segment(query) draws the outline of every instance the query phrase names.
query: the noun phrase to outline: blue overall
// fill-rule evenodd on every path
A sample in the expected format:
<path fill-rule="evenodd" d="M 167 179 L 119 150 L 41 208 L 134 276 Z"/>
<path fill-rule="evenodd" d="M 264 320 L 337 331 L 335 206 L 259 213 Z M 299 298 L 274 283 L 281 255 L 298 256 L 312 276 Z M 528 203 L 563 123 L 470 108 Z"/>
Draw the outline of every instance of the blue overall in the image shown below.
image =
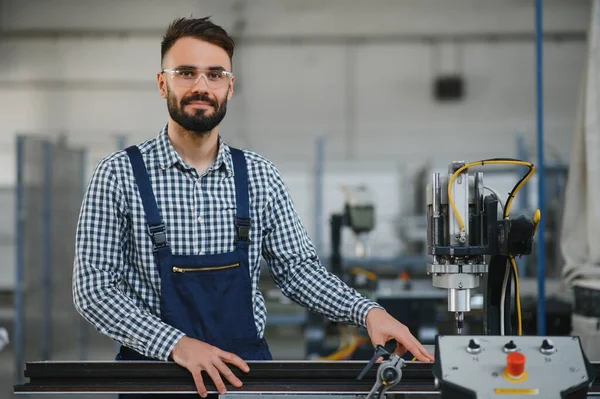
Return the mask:
<path fill-rule="evenodd" d="M 141 153 L 135 145 L 126 149 L 143 205 L 149 234 L 153 244 L 154 257 L 160 274 L 161 284 L 160 312 L 162 321 L 180 330 L 188 336 L 202 341 L 226 351 L 234 353 L 246 360 L 272 360 L 266 341 L 258 336 L 254 318 L 252 302 L 252 287 L 249 268 L 249 246 L 250 216 L 248 175 L 246 161 L 242 151 L 230 147 L 233 161 L 236 198 L 236 219 L 234 227 L 237 231 L 234 251 L 220 254 L 194 255 L 174 255 L 166 237 L 166 227 L 161 217 Z M 116 360 L 152 360 L 122 345 Z M 131 399 L 166 397 L 181 398 L 189 395 L 146 395 L 126 394 L 119 397 Z M 211 382 L 206 375 L 204 383 Z M 197 394 L 189 396 L 198 398 Z"/>

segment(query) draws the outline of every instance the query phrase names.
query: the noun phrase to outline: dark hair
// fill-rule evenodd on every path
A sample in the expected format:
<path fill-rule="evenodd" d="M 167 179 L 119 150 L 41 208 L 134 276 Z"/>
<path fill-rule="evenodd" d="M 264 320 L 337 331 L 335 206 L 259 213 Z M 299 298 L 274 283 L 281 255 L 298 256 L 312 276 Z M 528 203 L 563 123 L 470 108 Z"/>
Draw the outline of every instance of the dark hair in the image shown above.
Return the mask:
<path fill-rule="evenodd" d="M 193 37 L 211 43 L 220 47 L 226 51 L 232 61 L 235 44 L 233 40 L 222 27 L 217 25 L 210 21 L 210 17 L 203 18 L 179 18 L 173 21 L 168 27 L 161 44 L 161 64 L 165 55 L 178 39 L 185 37 Z"/>

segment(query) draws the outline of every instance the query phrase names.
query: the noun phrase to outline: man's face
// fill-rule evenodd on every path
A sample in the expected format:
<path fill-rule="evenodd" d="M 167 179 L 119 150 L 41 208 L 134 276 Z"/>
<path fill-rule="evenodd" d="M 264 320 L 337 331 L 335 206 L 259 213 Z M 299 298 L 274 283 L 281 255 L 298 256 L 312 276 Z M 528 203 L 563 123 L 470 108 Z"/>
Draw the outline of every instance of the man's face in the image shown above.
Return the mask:
<path fill-rule="evenodd" d="M 213 130 L 222 121 L 226 114 L 227 104 L 233 93 L 234 77 L 229 78 L 218 84 L 213 78 L 222 71 L 231 71 L 231 63 L 228 55 L 225 50 L 215 45 L 195 38 L 187 37 L 177 40 L 165 56 L 163 63 L 163 69 L 177 70 L 181 72 L 166 72 L 158 74 L 158 85 L 161 96 L 167 100 L 168 109 L 171 119 L 187 130 L 200 135 L 206 134 Z M 199 76 L 198 82 L 190 79 L 195 74 Z M 201 70 L 206 75 L 198 74 Z"/>

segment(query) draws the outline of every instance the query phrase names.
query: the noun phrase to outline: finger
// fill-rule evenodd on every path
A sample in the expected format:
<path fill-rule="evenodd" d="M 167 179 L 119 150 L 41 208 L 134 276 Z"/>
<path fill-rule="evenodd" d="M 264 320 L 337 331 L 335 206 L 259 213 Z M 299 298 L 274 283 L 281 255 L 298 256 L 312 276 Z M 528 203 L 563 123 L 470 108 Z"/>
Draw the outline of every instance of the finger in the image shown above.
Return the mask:
<path fill-rule="evenodd" d="M 231 370 L 226 364 L 219 360 L 218 362 L 215 362 L 215 366 L 224 378 L 225 377 L 234 387 L 239 388 L 243 385 L 241 381 Z"/>
<path fill-rule="evenodd" d="M 410 332 L 407 328 L 396 338 L 398 342 L 402 342 L 402 345 L 416 357 L 420 361 L 425 362 L 429 362 L 433 361 L 433 357 L 429 355 L 427 351 L 421 344 Z"/>
<path fill-rule="evenodd" d="M 190 370 L 197 390 L 201 397 L 205 398 L 207 395 L 207 390 L 204 384 L 202 376 L 200 371 L 196 370 L 192 371 Z"/>
<path fill-rule="evenodd" d="M 217 391 L 218 391 L 220 395 L 224 395 L 226 392 L 226 388 L 220 375 L 218 371 L 214 366 L 209 366 L 206 371 L 208 375 L 209 375 L 213 382 Z"/>
<path fill-rule="evenodd" d="M 426 350 L 425 349 L 426 353 L 425 353 L 428 358 L 429 358 L 431 362 L 434 362 L 435 360 L 435 355 Z"/>
<path fill-rule="evenodd" d="M 401 356 L 405 355 L 407 352 L 407 348 L 403 345 L 399 343 L 398 342 L 396 349 L 394 350 L 394 354 Z"/>
<path fill-rule="evenodd" d="M 223 361 L 234 365 L 244 372 L 249 372 L 249 367 L 247 363 L 235 354 L 229 352 L 221 351 L 219 354 L 219 356 Z"/>
<path fill-rule="evenodd" d="M 435 359 L 434 355 L 429 352 L 420 342 L 415 339 L 415 342 L 418 348 L 421 357 L 424 357 L 428 359 L 428 361 L 434 361 Z M 412 352 L 415 357 L 419 358 L 416 353 Z"/>
<path fill-rule="evenodd" d="M 427 351 L 417 340 L 413 338 L 414 340 L 413 342 L 404 344 L 409 351 L 420 361 L 425 362 L 429 362 L 433 361 L 433 356 L 429 355 Z"/>

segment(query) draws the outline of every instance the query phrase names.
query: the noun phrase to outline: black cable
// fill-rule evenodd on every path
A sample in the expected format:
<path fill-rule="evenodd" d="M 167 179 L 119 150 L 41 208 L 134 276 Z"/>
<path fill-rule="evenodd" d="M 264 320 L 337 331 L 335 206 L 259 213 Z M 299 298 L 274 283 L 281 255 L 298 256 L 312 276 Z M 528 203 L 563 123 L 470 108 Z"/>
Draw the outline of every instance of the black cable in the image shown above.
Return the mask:
<path fill-rule="evenodd" d="M 533 169 L 533 164 L 532 166 L 528 166 L 528 170 L 515 185 L 511 191 L 509 193 L 507 200 L 505 204 L 503 215 L 503 218 L 506 218 L 508 215 L 508 209 L 506 205 L 511 198 L 515 198 L 517 188 L 530 176 L 531 172 Z"/>
<path fill-rule="evenodd" d="M 505 304 L 501 304 L 505 307 L 505 320 L 503 321 L 505 324 L 505 334 L 512 334 L 513 329 L 518 323 L 517 319 L 518 305 L 516 289 L 517 289 L 517 277 L 513 268 L 512 261 L 510 260 L 511 254 L 509 254 L 509 281 L 506 287 L 507 291 L 505 295 Z M 506 206 L 511 198 L 515 198 L 517 188 L 520 187 L 523 182 L 530 177 L 533 169 L 533 165 L 528 166 L 528 170 L 515 185 L 509 194 L 504 209 L 504 219 L 508 218 L 508 212 L 509 208 Z M 511 306 L 511 291 L 515 292 L 514 299 L 514 315 Z M 514 285 L 514 291 L 510 290 Z"/>

